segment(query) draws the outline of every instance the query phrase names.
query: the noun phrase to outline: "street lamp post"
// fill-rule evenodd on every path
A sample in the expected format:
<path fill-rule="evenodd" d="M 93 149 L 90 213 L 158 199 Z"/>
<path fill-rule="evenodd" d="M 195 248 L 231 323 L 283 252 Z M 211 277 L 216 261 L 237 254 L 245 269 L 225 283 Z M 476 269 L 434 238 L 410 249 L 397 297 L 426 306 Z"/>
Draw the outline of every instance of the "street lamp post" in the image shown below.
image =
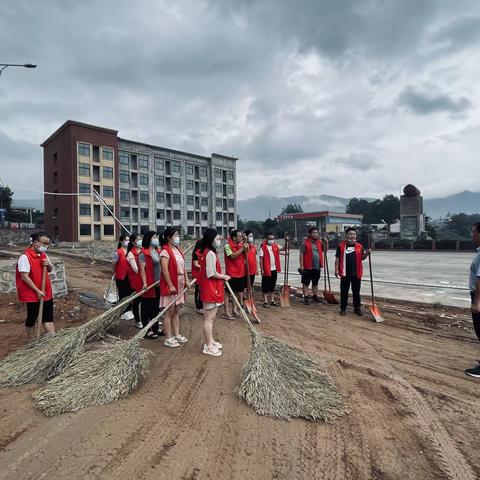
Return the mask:
<path fill-rule="evenodd" d="M 6 63 L 4 64 L 0 63 L 0 75 L 2 74 L 3 70 L 4 70 L 8 67 L 21 67 L 33 69 L 37 67 L 37 65 L 35 64 L 30 63 L 24 64 L 10 64 Z"/>

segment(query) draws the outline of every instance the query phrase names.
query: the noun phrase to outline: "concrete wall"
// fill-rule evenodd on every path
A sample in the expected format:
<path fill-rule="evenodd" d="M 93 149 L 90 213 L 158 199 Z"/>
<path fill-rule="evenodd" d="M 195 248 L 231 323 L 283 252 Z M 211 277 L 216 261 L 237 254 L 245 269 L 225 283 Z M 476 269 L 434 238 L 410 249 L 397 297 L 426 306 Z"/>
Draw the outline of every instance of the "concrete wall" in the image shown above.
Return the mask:
<path fill-rule="evenodd" d="M 0 260 L 0 293 L 8 293 L 16 290 L 15 278 L 16 266 L 16 260 L 10 259 Z M 60 297 L 67 294 L 68 292 L 66 281 L 65 270 L 64 264 L 62 260 L 53 261 L 53 271 L 49 274 L 52 284 L 53 291 L 55 297 Z"/>

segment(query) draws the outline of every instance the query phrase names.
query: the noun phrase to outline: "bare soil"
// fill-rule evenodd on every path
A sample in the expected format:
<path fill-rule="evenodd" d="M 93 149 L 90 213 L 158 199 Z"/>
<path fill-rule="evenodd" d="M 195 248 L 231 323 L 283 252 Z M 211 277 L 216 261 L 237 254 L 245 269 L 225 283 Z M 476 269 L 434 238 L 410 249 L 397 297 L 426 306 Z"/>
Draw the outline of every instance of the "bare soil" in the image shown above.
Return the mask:
<path fill-rule="evenodd" d="M 380 303 L 386 322 L 375 324 L 369 315 L 340 317 L 336 306 L 304 306 L 298 301 L 289 309 L 257 307 L 262 319 L 260 330 L 320 357 L 346 399 L 350 413 L 332 425 L 296 419 L 288 422 L 260 416 L 235 396 L 234 390 L 250 352 L 250 338 L 242 320 L 228 321 L 219 318 L 216 323 L 217 338 L 224 344 L 224 357 L 215 358 L 202 355 L 202 317 L 196 314 L 190 297 L 182 316 L 182 331 L 190 341 L 179 349 L 167 349 L 160 340 L 144 342 L 154 353 L 150 373 L 130 397 L 111 405 L 89 408 L 77 413 L 48 418 L 34 409 L 31 398 L 35 385 L 0 390 L 0 479 L 224 479 L 279 479 L 426 480 L 451 479 L 466 480 L 480 478 L 480 456 L 477 449 L 480 436 L 479 381 L 466 377 L 462 370 L 475 364 L 480 352 L 467 311 L 388 301 Z M 2 295 L 0 299 L 0 356 L 4 356 L 25 342 L 23 329 L 24 311 L 13 295 Z M 107 287 L 110 276 L 108 266 L 65 258 L 69 286 L 102 294 Z M 56 301 L 55 310 L 58 327 L 77 325 L 100 312 L 78 302 L 73 292 Z M 130 321 L 123 321 L 116 332 L 126 339 L 137 331 Z"/>

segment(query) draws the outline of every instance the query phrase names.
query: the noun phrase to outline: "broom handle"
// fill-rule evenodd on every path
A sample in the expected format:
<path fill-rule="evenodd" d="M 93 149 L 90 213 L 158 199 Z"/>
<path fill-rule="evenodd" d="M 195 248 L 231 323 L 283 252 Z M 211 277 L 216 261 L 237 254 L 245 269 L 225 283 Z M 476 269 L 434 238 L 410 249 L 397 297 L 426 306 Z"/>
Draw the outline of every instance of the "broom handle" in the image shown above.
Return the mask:
<path fill-rule="evenodd" d="M 326 264 L 324 268 L 324 289 L 326 292 L 327 288 L 327 271 L 328 265 L 327 261 L 326 250 L 325 253 L 325 264 Z M 324 244 L 325 246 L 325 242 L 323 242 Z M 325 248 L 323 249 L 325 250 Z"/>
<path fill-rule="evenodd" d="M 370 279 L 371 289 L 372 304 L 374 307 L 375 303 L 374 296 L 373 277 L 371 260 L 371 256 L 369 252 L 368 256 L 369 266 Z M 371 246 L 371 238 L 372 237 L 368 236 L 369 249 Z"/>
<path fill-rule="evenodd" d="M 250 244 L 248 250 L 244 252 L 245 256 L 245 262 L 247 278 L 247 295 L 249 300 L 252 300 L 252 293 L 250 280 L 249 263 L 248 251 L 249 251 L 251 247 Z"/>
<path fill-rule="evenodd" d="M 329 266 L 328 262 L 327 249 L 325 249 L 325 253 L 324 251 L 325 257 L 326 271 L 327 275 L 329 291 L 331 291 L 331 285 L 329 271 Z"/>
<path fill-rule="evenodd" d="M 289 279 L 289 259 L 290 251 L 288 235 L 285 240 L 285 251 L 286 249 L 285 256 L 285 284 L 288 285 Z"/>
<path fill-rule="evenodd" d="M 185 287 L 182 292 L 178 293 L 172 301 L 154 318 L 132 338 L 143 338 L 150 328 L 161 318 L 162 318 L 169 308 L 174 305 L 179 298 L 192 286 L 196 283 L 196 279 L 193 279 L 189 286 Z"/>
<path fill-rule="evenodd" d="M 236 304 L 242 315 L 244 320 L 246 321 L 251 331 L 256 331 L 244 310 L 240 304 L 237 298 L 231 288 L 231 287 L 228 282 L 224 282 L 233 300 Z M 228 301 L 227 299 L 224 301 Z"/>
<path fill-rule="evenodd" d="M 41 333 L 41 327 L 43 314 L 44 300 L 44 296 L 43 294 L 40 300 L 39 311 L 36 321 L 35 326 L 35 334 L 36 338 L 39 338 Z M 41 288 L 42 292 L 45 292 L 46 282 L 47 270 L 47 266 L 43 265 L 42 275 L 42 279 Z"/>

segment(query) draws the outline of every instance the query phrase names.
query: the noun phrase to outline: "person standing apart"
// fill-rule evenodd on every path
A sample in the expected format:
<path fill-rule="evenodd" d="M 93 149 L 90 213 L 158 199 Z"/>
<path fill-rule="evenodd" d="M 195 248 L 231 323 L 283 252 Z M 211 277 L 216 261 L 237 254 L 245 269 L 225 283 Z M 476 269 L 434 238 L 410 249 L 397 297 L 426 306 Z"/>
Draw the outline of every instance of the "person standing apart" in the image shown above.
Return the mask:
<path fill-rule="evenodd" d="M 352 227 L 348 227 L 345 233 L 345 239 L 339 245 L 336 252 L 335 267 L 335 276 L 340 279 L 340 290 L 341 294 L 340 307 L 340 315 L 346 315 L 346 311 L 350 286 L 352 289 L 354 312 L 361 317 L 363 314 L 360 295 L 361 281 L 363 273 L 363 262 L 371 253 L 371 249 L 363 249 L 362 245 L 356 241 L 357 235 L 356 230 Z"/>
<path fill-rule="evenodd" d="M 198 280 L 195 284 L 194 300 L 197 313 L 203 314 L 203 307 L 200 295 L 199 275 L 200 273 L 200 256 L 201 254 L 199 248 L 201 241 L 202 240 L 198 240 L 195 244 L 193 250 L 191 262 L 191 270 L 192 278 Z"/>
<path fill-rule="evenodd" d="M 162 249 L 160 254 L 162 274 L 160 284 L 160 307 L 165 308 L 174 300 L 176 296 L 184 290 L 185 286 L 189 289 L 190 285 L 186 271 L 183 252 L 179 249 L 180 243 L 180 238 L 177 229 L 173 227 L 167 227 L 162 236 Z M 164 323 L 165 338 L 164 345 L 173 348 L 178 347 L 182 344 L 188 342 L 188 339 L 180 334 L 180 312 L 185 302 L 185 293 L 176 299 L 175 306 L 170 307 L 165 314 Z"/>
<path fill-rule="evenodd" d="M 25 323 L 26 331 L 28 338 L 33 339 L 35 335 L 35 326 L 36 320 L 39 314 L 40 305 L 40 301 L 43 297 L 43 314 L 41 319 L 44 330 L 48 333 L 55 333 L 53 318 L 53 295 L 51 283 L 48 273 L 52 271 L 53 268 L 46 253 L 50 244 L 50 236 L 45 232 L 32 233 L 32 242 L 30 245 L 19 258 L 16 268 L 16 286 L 19 301 L 26 304 L 27 316 Z M 43 268 L 47 269 L 45 287 L 42 291 Z"/>
<path fill-rule="evenodd" d="M 214 340 L 213 335 L 213 324 L 219 307 L 224 301 L 224 282 L 230 280 L 229 276 L 222 274 L 221 267 L 217 252 L 221 245 L 221 241 L 215 229 L 208 228 L 205 232 L 199 244 L 200 258 L 200 265 L 201 267 L 199 276 L 200 288 L 200 296 L 203 303 L 204 319 L 204 324 L 203 328 L 205 340 L 202 352 L 207 355 L 218 356 L 222 356 L 222 344 Z"/>
<path fill-rule="evenodd" d="M 275 306 L 279 306 L 280 304 L 274 300 L 274 292 L 277 281 L 277 276 L 281 271 L 280 252 L 283 248 L 275 243 L 274 235 L 267 231 L 259 252 L 261 273 L 262 277 L 262 291 L 264 298 L 263 306 L 268 309 L 270 305 Z"/>
<path fill-rule="evenodd" d="M 135 233 L 132 233 L 127 249 L 128 273 L 128 278 L 130 286 L 135 292 L 139 293 L 143 287 L 143 282 L 140 274 L 139 261 L 139 256 L 142 250 L 142 236 Z M 131 306 L 135 321 L 135 326 L 141 329 L 143 326 L 140 317 L 140 306 L 141 298 L 140 296 L 131 301 Z"/>
<path fill-rule="evenodd" d="M 471 299 L 471 313 L 474 327 L 477 338 L 480 340 L 480 222 L 477 223 L 472 226 L 472 238 L 474 243 L 477 247 L 476 255 L 475 256 L 470 267 L 469 283 L 469 287 Z M 475 367 L 465 370 L 465 374 L 476 378 L 480 378 L 480 364 Z"/>
<path fill-rule="evenodd" d="M 138 258 L 140 270 L 140 275 L 142 279 L 142 289 L 146 289 L 147 287 L 160 280 L 161 274 L 159 252 L 159 239 L 156 231 L 149 231 L 143 236 L 142 243 L 142 250 Z M 152 319 L 158 315 L 159 311 L 160 291 L 158 286 L 147 290 L 141 297 L 141 318 L 142 326 L 145 327 Z M 158 338 L 158 322 L 156 322 L 146 334 L 145 338 L 150 339 L 154 339 Z"/>
<path fill-rule="evenodd" d="M 313 301 L 317 303 L 323 303 L 321 299 L 318 296 L 318 284 L 321 273 L 321 269 L 324 264 L 323 249 L 321 241 L 319 239 L 319 231 L 317 227 L 311 227 L 308 231 L 308 236 L 304 241 L 300 247 L 300 253 L 299 260 L 300 266 L 299 271 L 301 274 L 304 304 L 309 306 L 308 289 L 311 281 L 312 285 Z M 325 248 L 329 248 L 327 244 Z"/>
<path fill-rule="evenodd" d="M 129 236 L 124 236 L 120 236 L 116 251 L 112 254 L 112 266 L 114 271 L 115 281 L 118 293 L 119 301 L 128 296 L 133 292 L 129 282 L 128 275 L 128 262 L 126 258 L 129 241 Z M 129 305 L 125 312 L 122 314 L 121 319 L 126 320 L 130 320 L 134 318 L 134 316 L 131 310 L 131 305 Z"/>

